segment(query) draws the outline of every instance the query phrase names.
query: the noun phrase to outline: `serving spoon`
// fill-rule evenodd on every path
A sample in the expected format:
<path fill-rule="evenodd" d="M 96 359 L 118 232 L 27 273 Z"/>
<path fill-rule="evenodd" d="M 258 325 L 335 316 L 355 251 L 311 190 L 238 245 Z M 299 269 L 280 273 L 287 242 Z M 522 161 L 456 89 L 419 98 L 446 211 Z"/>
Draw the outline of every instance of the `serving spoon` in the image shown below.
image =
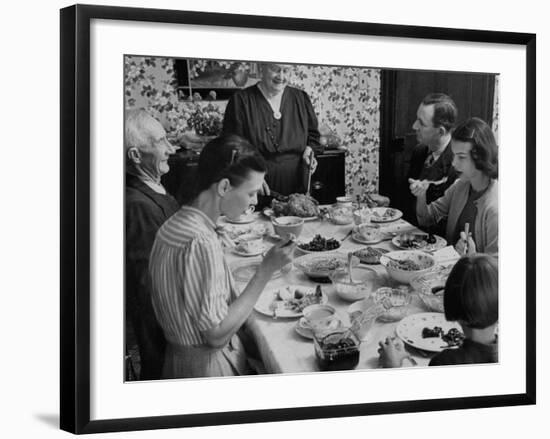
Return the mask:
<path fill-rule="evenodd" d="M 348 256 L 348 268 L 349 280 L 350 284 L 353 284 L 352 271 L 352 265 L 353 253 L 351 252 L 349 252 L 347 256 Z"/>

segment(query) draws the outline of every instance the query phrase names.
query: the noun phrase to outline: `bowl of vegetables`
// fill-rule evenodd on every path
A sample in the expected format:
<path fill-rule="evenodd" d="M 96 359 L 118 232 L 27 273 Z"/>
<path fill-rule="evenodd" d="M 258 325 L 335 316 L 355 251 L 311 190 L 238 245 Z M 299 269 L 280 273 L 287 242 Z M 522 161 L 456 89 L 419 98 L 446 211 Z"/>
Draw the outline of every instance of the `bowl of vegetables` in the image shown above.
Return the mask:
<path fill-rule="evenodd" d="M 318 234 L 313 237 L 310 241 L 302 241 L 298 242 L 297 247 L 301 252 L 306 253 L 314 253 L 330 251 L 336 250 L 340 247 L 341 243 L 337 240 L 333 238 L 325 238 Z"/>
<path fill-rule="evenodd" d="M 435 260 L 433 256 L 424 252 L 416 250 L 405 250 L 403 251 L 395 251 L 386 253 L 380 257 L 380 262 L 386 269 L 391 278 L 398 282 L 406 284 L 410 284 L 413 279 L 418 276 L 426 273 L 433 269 L 435 265 Z"/>
<path fill-rule="evenodd" d="M 348 255 L 340 252 L 325 252 L 327 253 L 315 254 L 308 254 L 295 259 L 293 262 L 295 267 L 302 271 L 308 277 L 315 281 L 322 282 L 330 282 L 329 276 L 333 271 L 342 269 L 348 266 Z M 356 267 L 359 263 L 359 259 L 357 257 L 353 256 L 351 260 L 352 267 Z"/>

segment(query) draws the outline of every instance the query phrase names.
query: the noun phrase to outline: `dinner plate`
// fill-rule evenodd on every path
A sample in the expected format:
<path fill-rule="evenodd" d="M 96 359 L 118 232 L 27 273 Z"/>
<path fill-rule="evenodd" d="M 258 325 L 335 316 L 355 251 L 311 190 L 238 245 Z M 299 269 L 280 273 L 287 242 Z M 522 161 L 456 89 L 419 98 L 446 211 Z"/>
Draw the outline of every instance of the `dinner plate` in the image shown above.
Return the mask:
<path fill-rule="evenodd" d="M 436 242 L 429 245 L 426 241 L 422 240 L 420 244 L 416 246 L 411 247 L 402 245 L 400 238 L 400 234 L 392 238 L 392 244 L 401 249 L 406 250 L 416 249 L 429 252 L 437 251 L 447 246 L 447 241 L 443 238 L 437 235 L 434 235 Z"/>
<path fill-rule="evenodd" d="M 274 217 L 274 213 L 272 208 L 267 208 L 267 207 L 263 209 L 262 212 L 266 217 L 270 218 Z M 314 221 L 318 219 L 318 216 L 312 216 L 310 217 L 299 217 L 301 218 L 305 221 Z"/>
<path fill-rule="evenodd" d="M 352 239 L 357 242 L 363 244 L 376 244 L 381 242 L 385 240 L 383 235 L 378 238 L 379 239 L 372 240 L 368 240 L 358 233 L 353 233 L 352 235 Z"/>
<path fill-rule="evenodd" d="M 261 255 L 263 253 L 267 250 L 267 247 L 264 243 L 259 250 L 255 252 L 251 253 L 240 250 L 238 247 L 234 247 L 233 250 L 234 253 L 240 256 L 249 257 Z"/>
<path fill-rule="evenodd" d="M 314 337 L 313 332 L 303 317 L 295 324 L 295 331 L 301 336 L 308 339 L 313 339 Z M 343 326 L 342 322 L 338 319 L 333 320 L 334 324 L 332 323 L 330 324 L 329 329 L 334 330 L 338 329 Z"/>
<path fill-rule="evenodd" d="M 286 286 L 264 291 L 260 296 L 254 307 L 254 309 L 260 313 L 273 318 L 294 318 L 303 316 L 301 309 L 300 311 L 286 307 L 285 304 L 289 302 L 280 298 L 280 292 L 285 297 L 293 295 L 295 290 L 297 289 L 304 294 L 311 295 L 315 294 L 315 288 L 307 287 L 300 285 L 290 285 Z M 328 299 L 326 294 L 322 289 L 322 294 L 320 303 L 323 304 L 327 303 Z"/>
<path fill-rule="evenodd" d="M 257 223 L 258 224 L 238 225 L 224 225 L 220 227 L 222 231 L 226 233 L 229 238 L 235 241 L 239 239 L 242 235 L 246 235 L 253 234 L 261 237 L 268 233 L 268 229 L 266 225 Z"/>
<path fill-rule="evenodd" d="M 402 217 L 403 213 L 399 210 L 394 208 L 379 207 L 371 208 L 372 214 L 369 220 L 373 223 L 382 223 L 391 222 L 396 220 Z M 390 216 L 386 217 L 383 216 L 389 208 L 394 213 Z"/>
<path fill-rule="evenodd" d="M 406 343 L 413 347 L 427 351 L 434 352 L 440 352 L 451 347 L 439 337 L 433 337 L 423 338 L 422 335 L 423 328 L 428 328 L 432 329 L 437 326 L 441 328 L 446 333 L 453 328 L 457 329 L 462 332 L 462 328 L 458 322 L 450 322 L 446 320 L 443 313 L 428 312 L 415 314 L 406 317 L 401 320 L 397 326 L 396 331 L 397 335 Z"/>
<path fill-rule="evenodd" d="M 226 216 L 224 216 L 224 220 L 229 223 L 234 224 L 248 224 L 254 221 L 258 218 L 258 214 L 257 213 L 253 213 L 251 214 L 246 216 L 242 216 L 236 219 L 233 219 Z"/>
<path fill-rule="evenodd" d="M 235 280 L 240 282 L 247 283 L 252 279 L 261 263 L 261 260 L 257 260 L 255 261 L 250 261 L 242 262 L 232 265 L 232 273 Z M 289 263 L 280 270 L 275 271 L 270 279 L 276 279 L 289 272 L 293 265 Z"/>

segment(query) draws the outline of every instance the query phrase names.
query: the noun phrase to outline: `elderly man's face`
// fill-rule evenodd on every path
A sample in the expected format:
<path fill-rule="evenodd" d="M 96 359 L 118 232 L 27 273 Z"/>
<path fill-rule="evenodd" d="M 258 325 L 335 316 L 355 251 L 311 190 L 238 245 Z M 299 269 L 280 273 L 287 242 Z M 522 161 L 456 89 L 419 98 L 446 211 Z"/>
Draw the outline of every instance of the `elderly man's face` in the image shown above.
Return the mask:
<path fill-rule="evenodd" d="M 433 125 L 434 108 L 434 104 L 426 105 L 420 104 L 417 111 L 417 117 L 412 127 L 415 131 L 418 143 L 426 145 L 432 150 L 435 149 L 439 146 L 439 140 L 441 136 L 440 128 Z"/>
<path fill-rule="evenodd" d="M 145 128 L 145 137 L 150 139 L 148 145 L 140 147 L 141 159 L 140 167 L 148 174 L 153 177 L 158 178 L 169 171 L 168 159 L 171 154 L 175 153 L 178 148 L 174 146 L 167 140 L 165 130 L 158 121 L 151 119 Z"/>

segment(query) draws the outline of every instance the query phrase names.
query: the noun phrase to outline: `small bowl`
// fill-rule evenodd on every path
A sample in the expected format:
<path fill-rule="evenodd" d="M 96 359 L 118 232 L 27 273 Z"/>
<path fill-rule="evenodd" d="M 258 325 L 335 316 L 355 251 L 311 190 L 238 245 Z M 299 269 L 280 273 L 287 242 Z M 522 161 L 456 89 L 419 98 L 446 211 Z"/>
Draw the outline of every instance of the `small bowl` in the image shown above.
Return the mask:
<path fill-rule="evenodd" d="M 405 288 L 401 287 L 397 289 L 386 287 L 381 287 L 373 293 L 373 299 L 376 304 L 382 304 L 386 310 L 378 317 L 378 320 L 386 322 L 392 322 L 399 321 L 407 315 L 408 311 L 408 307 L 412 299 L 412 295 Z"/>
<path fill-rule="evenodd" d="M 340 225 L 345 225 L 353 223 L 353 211 L 351 206 L 340 204 L 335 204 L 330 207 L 328 211 L 328 215 L 330 220 L 335 224 Z"/>
<path fill-rule="evenodd" d="M 399 251 L 389 252 L 380 257 L 380 262 L 386 269 L 391 278 L 398 282 L 406 284 L 410 284 L 413 279 L 418 276 L 426 273 L 433 269 L 435 265 L 435 261 L 434 257 L 424 252 L 416 250 L 406 250 L 404 251 Z M 393 261 L 388 258 L 389 257 L 400 261 L 404 261 L 408 260 L 417 265 L 418 265 L 419 269 L 404 269 L 400 267 Z"/>
<path fill-rule="evenodd" d="M 294 235 L 294 238 L 296 238 L 300 235 L 303 228 L 304 223 L 304 219 L 300 217 L 294 216 L 283 216 L 276 218 L 272 217 L 271 220 L 275 233 L 282 239 L 286 240 L 290 238 L 290 235 Z"/>
<path fill-rule="evenodd" d="M 350 282 L 349 274 L 347 269 L 342 269 L 334 271 L 329 275 L 329 277 L 333 284 L 337 295 L 344 300 L 349 301 L 357 301 L 369 297 L 373 291 L 377 290 L 380 286 L 380 278 L 374 270 L 364 267 L 357 267 L 352 269 L 352 278 L 353 282 Z"/>

